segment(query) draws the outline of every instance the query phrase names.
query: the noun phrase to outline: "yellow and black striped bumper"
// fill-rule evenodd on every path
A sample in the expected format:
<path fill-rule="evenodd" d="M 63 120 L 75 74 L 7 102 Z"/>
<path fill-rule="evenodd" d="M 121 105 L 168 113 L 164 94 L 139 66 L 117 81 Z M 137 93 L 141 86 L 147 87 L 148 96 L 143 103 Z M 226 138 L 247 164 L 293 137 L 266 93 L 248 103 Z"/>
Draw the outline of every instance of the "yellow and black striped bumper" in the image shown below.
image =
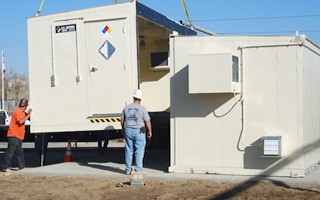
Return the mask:
<path fill-rule="evenodd" d="M 112 113 L 108 114 L 93 114 L 92 116 L 88 116 L 87 119 L 89 119 L 91 123 L 105 123 L 120 122 L 121 120 L 121 114 L 119 113 Z"/>
<path fill-rule="evenodd" d="M 120 122 L 120 119 L 122 118 L 118 117 L 110 117 L 106 118 L 90 118 L 90 122 L 93 123 L 105 123 L 116 122 Z"/>

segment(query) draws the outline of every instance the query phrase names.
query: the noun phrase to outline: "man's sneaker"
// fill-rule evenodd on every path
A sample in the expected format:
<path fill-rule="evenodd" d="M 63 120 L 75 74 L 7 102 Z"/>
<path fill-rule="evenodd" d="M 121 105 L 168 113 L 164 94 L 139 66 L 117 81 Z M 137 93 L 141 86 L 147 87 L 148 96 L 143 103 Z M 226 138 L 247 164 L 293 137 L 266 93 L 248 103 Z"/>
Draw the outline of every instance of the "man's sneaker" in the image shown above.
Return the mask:
<path fill-rule="evenodd" d="M 10 168 L 6 168 L 5 170 L 4 168 L 4 172 L 11 172 L 11 169 Z"/>
<path fill-rule="evenodd" d="M 126 175 L 131 175 L 131 172 L 125 172 Z"/>

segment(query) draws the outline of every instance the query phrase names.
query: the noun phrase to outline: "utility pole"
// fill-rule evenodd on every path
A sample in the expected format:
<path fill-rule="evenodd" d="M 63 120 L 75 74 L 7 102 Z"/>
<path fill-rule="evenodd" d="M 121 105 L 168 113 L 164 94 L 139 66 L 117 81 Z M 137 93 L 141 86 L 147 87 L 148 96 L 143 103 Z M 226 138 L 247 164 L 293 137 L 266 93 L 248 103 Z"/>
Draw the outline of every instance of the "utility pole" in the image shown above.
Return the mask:
<path fill-rule="evenodd" d="M 4 109 L 4 87 L 5 73 L 4 75 L 5 71 L 5 62 L 4 51 L 2 48 L 2 68 L 1 72 L 2 71 L 1 73 L 2 77 L 1 75 L 2 83 L 2 102 L 1 109 Z"/>

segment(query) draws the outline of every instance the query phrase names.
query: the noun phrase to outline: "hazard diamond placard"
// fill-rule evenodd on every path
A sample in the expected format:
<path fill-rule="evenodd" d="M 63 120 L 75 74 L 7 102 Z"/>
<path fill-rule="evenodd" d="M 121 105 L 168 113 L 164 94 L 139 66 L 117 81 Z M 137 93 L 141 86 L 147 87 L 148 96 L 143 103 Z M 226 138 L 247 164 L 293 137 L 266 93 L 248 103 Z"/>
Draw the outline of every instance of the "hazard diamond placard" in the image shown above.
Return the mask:
<path fill-rule="evenodd" d="M 116 50 L 114 46 L 113 46 L 107 39 L 99 49 L 99 53 L 107 60 L 110 58 L 115 51 Z"/>

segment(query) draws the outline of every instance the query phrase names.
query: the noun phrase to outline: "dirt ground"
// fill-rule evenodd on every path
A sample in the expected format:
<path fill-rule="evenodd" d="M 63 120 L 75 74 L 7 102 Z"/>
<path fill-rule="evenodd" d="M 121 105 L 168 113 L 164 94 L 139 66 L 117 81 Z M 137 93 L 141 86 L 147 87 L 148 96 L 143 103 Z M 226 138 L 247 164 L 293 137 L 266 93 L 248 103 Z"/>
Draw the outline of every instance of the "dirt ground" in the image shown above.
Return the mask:
<path fill-rule="evenodd" d="M 126 180 L 120 179 L 90 178 L 64 177 L 44 176 L 24 175 L 20 175 L 12 173 L 0 173 L 0 198 L 5 200 L 10 199 L 31 199 L 35 200 L 42 199 L 50 200 L 61 199 L 93 199 L 97 200 L 102 199 L 155 199 L 159 200 L 174 199 L 253 199 L 286 199 L 305 200 L 320 199 L 320 186 L 314 187 L 289 186 L 279 182 L 254 182 L 245 184 L 227 183 L 216 183 L 208 181 L 199 180 L 181 181 L 168 181 L 144 180 L 144 186 L 134 186 L 130 185 L 131 175 Z M 118 183 L 123 183 L 124 187 L 117 187 Z"/>

